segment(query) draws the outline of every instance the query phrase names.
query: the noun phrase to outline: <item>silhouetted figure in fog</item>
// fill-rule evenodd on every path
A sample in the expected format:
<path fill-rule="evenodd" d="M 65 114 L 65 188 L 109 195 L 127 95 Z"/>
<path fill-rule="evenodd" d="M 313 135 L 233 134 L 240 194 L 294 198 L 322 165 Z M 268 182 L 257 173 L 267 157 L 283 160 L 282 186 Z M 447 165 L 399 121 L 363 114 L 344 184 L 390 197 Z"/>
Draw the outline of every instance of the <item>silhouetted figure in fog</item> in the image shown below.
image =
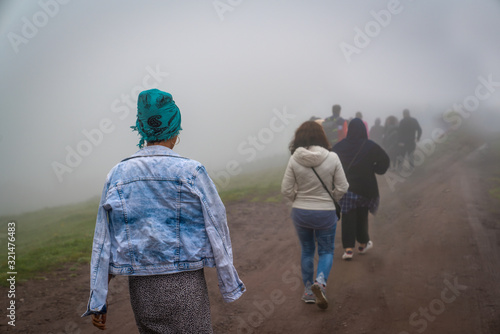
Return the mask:
<path fill-rule="evenodd" d="M 368 124 L 367 122 L 363 120 L 363 116 L 361 112 L 359 110 L 357 113 L 356 111 L 355 118 L 361 119 L 359 120 L 362 120 L 363 124 L 364 124 L 366 129 L 368 139 L 370 137 Z"/>
<path fill-rule="evenodd" d="M 422 132 L 421 128 L 418 121 L 414 118 L 410 116 L 410 111 L 407 109 L 403 109 L 403 119 L 400 121 L 398 131 L 398 137 L 399 155 L 397 159 L 398 167 L 401 167 L 404 160 L 408 159 L 411 168 L 415 167 L 414 166 L 414 152 L 416 148 L 416 144 L 420 139 Z"/>
<path fill-rule="evenodd" d="M 369 132 L 369 135 L 370 139 L 377 143 L 377 144 L 382 145 L 383 138 L 384 134 L 384 126 L 381 125 L 381 121 L 380 118 L 376 118 L 375 123 L 371 128 Z"/>
<path fill-rule="evenodd" d="M 379 195 L 378 186 L 375 174 L 383 174 L 387 171 L 390 161 L 385 151 L 377 144 L 367 138 L 366 128 L 361 119 L 355 118 L 349 124 L 347 137 L 333 147 L 332 151 L 337 153 L 342 163 L 349 185 L 348 191 L 339 202 L 342 208 L 342 241 L 345 251 L 342 258 L 348 260 L 352 259 L 356 240 L 359 244 L 358 251 L 363 254 L 374 246 L 368 234 L 368 213 L 376 214 L 379 203 Z"/>
<path fill-rule="evenodd" d="M 322 125 L 325 120 L 321 118 L 315 116 L 311 116 L 309 120 L 309 121 L 313 121 L 321 125 Z"/>
<path fill-rule="evenodd" d="M 382 142 L 382 146 L 386 152 L 389 156 L 391 161 L 391 165 L 394 169 L 396 166 L 396 160 L 399 152 L 398 147 L 398 121 L 397 117 L 393 116 L 386 117 L 384 128 L 384 133 Z"/>
<path fill-rule="evenodd" d="M 325 309 L 329 306 L 326 297 L 326 286 L 333 262 L 334 246 L 336 228 L 338 217 L 333 199 L 339 201 L 349 187 L 339 157 L 334 153 L 329 151 L 330 145 L 321 126 L 312 120 L 304 123 L 296 130 L 294 138 L 290 145 L 291 155 L 282 181 L 281 190 L 284 197 L 293 202 L 291 215 L 301 246 L 301 271 L 305 290 L 301 300 L 307 303 L 315 303 L 318 307 Z M 316 276 L 314 274 L 314 261 L 316 242 L 318 246 L 318 260 Z"/>
<path fill-rule="evenodd" d="M 333 105 L 332 110 L 332 116 L 326 118 L 322 124 L 324 130 L 327 138 L 331 146 L 335 145 L 336 143 L 345 138 L 347 130 L 347 123 L 340 115 L 341 110 L 341 106 L 337 104 L 338 105 Z"/>

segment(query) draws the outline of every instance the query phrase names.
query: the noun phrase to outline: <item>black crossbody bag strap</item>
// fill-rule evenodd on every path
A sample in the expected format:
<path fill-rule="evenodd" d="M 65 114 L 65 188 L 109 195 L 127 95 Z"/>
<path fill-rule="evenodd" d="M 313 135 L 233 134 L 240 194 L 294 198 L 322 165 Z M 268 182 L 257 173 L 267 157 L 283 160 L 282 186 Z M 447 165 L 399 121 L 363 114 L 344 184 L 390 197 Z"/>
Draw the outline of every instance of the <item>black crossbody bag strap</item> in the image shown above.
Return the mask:
<path fill-rule="evenodd" d="M 366 142 L 367 141 L 364 141 L 354 157 L 351 161 L 348 167 L 347 166 L 347 171 L 349 171 L 351 167 L 355 160 L 358 156 Z"/>
<path fill-rule="evenodd" d="M 332 194 L 329 190 L 314 168 L 313 166 L 312 169 L 315 174 L 321 183 L 323 187 L 329 195 L 334 203 L 336 210 L 336 214 L 339 221 L 341 218 L 341 209 L 340 205 L 336 202 Z"/>

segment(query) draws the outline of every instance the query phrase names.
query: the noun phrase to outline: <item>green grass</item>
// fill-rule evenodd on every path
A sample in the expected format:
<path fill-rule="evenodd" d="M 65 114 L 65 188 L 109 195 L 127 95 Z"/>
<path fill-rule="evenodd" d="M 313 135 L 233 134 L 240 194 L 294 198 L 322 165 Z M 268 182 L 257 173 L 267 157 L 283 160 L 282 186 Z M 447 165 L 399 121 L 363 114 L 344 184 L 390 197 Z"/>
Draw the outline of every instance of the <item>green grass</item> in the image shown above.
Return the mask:
<path fill-rule="evenodd" d="M 45 276 L 42 273 L 50 271 L 64 263 L 86 264 L 90 262 L 91 247 L 98 203 L 97 198 L 86 202 L 70 205 L 44 209 L 7 218 L 3 216 L 0 220 L 2 230 L 7 232 L 7 223 L 12 220 L 16 221 L 15 248 L 15 269 L 18 282 Z M 6 273 L 10 271 L 7 265 L 7 258 L 0 261 L 0 285 L 6 286 Z M 1 249 L 7 249 L 7 241 L 5 236 L 0 242 Z"/>
<path fill-rule="evenodd" d="M 73 272 L 81 265 L 87 265 L 90 261 L 93 235 L 99 199 L 96 198 L 85 202 L 53 208 L 48 208 L 11 217 L 0 217 L 1 236 L 0 241 L 0 249 L 4 250 L 5 255 L 0 261 L 0 286 L 7 286 L 7 272 L 12 271 L 7 268 L 7 224 L 12 220 L 16 221 L 15 247 L 17 282 L 36 279 L 45 280 L 48 272 L 65 265 L 70 264 L 68 278 L 77 275 Z M 234 176 L 226 189 L 220 189 L 220 195 L 224 203 L 243 200 L 267 202 L 281 202 L 280 185 L 285 167 Z"/>
<path fill-rule="evenodd" d="M 499 186 L 495 188 L 490 189 L 489 192 L 491 196 L 499 201 L 500 201 L 500 180 L 499 182 L 497 178 L 497 183 Z"/>
<path fill-rule="evenodd" d="M 447 133 L 447 140 L 443 143 L 436 145 L 436 151 L 434 155 L 436 157 L 451 153 L 462 156 L 475 150 L 486 142 L 488 147 L 484 162 L 485 165 L 496 166 L 492 168 L 488 168 L 488 173 L 491 173 L 491 178 L 488 179 L 491 185 L 489 189 L 489 194 L 496 200 L 500 201 L 500 166 L 500 137 L 498 132 L 494 133 L 481 131 L 481 127 L 477 124 L 472 124 L 468 120 L 464 120 L 462 124 L 458 129 Z"/>
<path fill-rule="evenodd" d="M 219 190 L 220 195 L 223 202 L 238 201 L 247 200 L 245 201 L 262 202 L 277 202 L 281 201 L 280 188 L 281 190 L 281 183 L 286 165 L 281 168 L 278 167 L 255 173 L 243 174 L 232 178 L 228 187 Z"/>

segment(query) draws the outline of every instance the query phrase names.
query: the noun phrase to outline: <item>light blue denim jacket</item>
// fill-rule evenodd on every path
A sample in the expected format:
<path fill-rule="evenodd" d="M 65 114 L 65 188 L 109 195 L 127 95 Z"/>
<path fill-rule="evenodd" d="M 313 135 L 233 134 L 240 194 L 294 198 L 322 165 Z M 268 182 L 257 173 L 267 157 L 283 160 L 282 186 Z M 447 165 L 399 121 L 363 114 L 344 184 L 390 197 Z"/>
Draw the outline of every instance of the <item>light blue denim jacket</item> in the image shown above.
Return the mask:
<path fill-rule="evenodd" d="M 119 163 L 109 172 L 102 194 L 97 217 L 92 251 L 90 284 L 91 290 L 87 310 L 84 315 L 106 313 L 106 301 L 108 290 L 108 274 L 117 275 L 148 275 L 167 274 L 216 266 L 220 291 L 225 301 L 230 302 L 239 298 L 245 290 L 245 286 L 239 278 L 233 263 L 231 244 L 225 209 L 214 184 L 203 167 L 199 162 L 182 157 L 165 146 L 147 146 Z"/>

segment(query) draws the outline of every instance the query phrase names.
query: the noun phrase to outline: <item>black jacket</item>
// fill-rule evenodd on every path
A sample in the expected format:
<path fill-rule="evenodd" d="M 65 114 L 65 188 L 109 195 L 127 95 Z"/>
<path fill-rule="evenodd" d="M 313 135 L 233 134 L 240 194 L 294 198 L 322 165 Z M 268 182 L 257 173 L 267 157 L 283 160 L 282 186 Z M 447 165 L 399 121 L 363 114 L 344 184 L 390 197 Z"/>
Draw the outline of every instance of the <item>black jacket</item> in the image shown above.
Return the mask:
<path fill-rule="evenodd" d="M 375 174 L 384 174 L 389 167 L 390 163 L 389 155 L 377 144 L 367 138 L 366 128 L 361 119 L 355 118 L 349 124 L 347 137 L 335 145 L 331 150 L 338 155 L 340 159 L 349 184 L 349 191 L 368 198 L 375 198 L 379 196 L 378 186 Z"/>
<path fill-rule="evenodd" d="M 422 134 L 422 130 L 418 122 L 415 118 L 409 117 L 404 117 L 399 124 L 398 134 L 399 136 L 399 141 L 403 143 L 415 143 L 415 139 L 419 140 Z"/>

